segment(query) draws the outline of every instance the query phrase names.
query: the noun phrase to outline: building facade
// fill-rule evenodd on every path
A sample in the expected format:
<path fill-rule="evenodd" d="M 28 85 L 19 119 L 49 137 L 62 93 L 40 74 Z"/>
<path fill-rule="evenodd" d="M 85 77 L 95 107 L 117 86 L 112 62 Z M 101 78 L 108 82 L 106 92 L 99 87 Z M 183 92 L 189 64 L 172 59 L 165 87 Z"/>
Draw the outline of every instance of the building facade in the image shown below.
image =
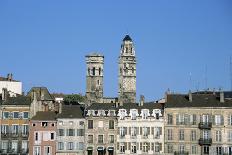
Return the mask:
<path fill-rule="evenodd" d="M 29 127 L 29 123 L 30 103 L 31 103 L 29 98 L 24 96 L 19 96 L 15 97 L 8 97 L 3 100 L 0 100 L 1 122 L 1 127 L 0 150 L 0 154 L 28 154 L 28 147 Z"/>
<path fill-rule="evenodd" d="M 116 108 L 114 103 L 105 103 L 107 104 L 101 103 L 95 103 L 86 109 L 86 123 L 85 138 L 86 146 L 85 151 L 86 149 L 86 155 L 116 155 L 116 134 L 117 130 L 116 129 L 117 125 L 116 116 Z"/>
<path fill-rule="evenodd" d="M 63 106 L 62 111 L 57 117 L 57 148 L 56 155 L 84 155 L 85 137 L 84 139 L 85 133 L 85 121 L 84 117 L 83 108 L 79 105 L 75 105 L 69 106 L 71 105 L 65 105 L 67 106 Z"/>
<path fill-rule="evenodd" d="M 189 94 L 167 94 L 167 101 L 165 105 L 165 147 L 165 152 L 167 155 L 171 154 L 180 155 L 180 154 L 189 155 L 231 155 L 232 153 L 232 99 L 224 97 L 224 93 L 222 91 L 220 94 L 216 93 L 193 93 L 189 92 Z"/>
<path fill-rule="evenodd" d="M 35 116 L 31 118 L 30 123 L 29 142 L 29 154 L 32 155 L 55 155 L 56 153 L 56 133 L 57 129 L 56 116 L 55 112 L 47 111 L 45 112 L 37 112 Z"/>
<path fill-rule="evenodd" d="M 128 155 L 135 154 L 142 154 L 140 155 L 151 154 L 153 155 L 158 154 L 162 154 L 164 151 L 164 145 L 163 140 L 164 136 L 163 132 L 164 128 L 163 109 L 163 105 L 159 103 L 150 103 L 142 104 L 144 103 L 138 104 L 131 104 L 127 103 L 119 108 L 117 116 L 118 123 L 117 130 L 118 130 L 117 135 L 117 155 L 124 154 Z"/>

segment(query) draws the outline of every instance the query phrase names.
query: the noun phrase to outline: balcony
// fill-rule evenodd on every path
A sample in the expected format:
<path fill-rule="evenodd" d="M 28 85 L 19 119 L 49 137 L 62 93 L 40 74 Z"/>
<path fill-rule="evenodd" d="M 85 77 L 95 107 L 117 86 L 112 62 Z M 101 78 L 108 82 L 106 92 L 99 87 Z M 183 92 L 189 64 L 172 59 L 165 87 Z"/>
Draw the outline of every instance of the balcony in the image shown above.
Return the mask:
<path fill-rule="evenodd" d="M 200 122 L 198 126 L 200 130 L 201 129 L 206 129 L 210 130 L 212 127 L 212 122 Z"/>
<path fill-rule="evenodd" d="M 185 151 L 176 151 L 175 150 L 174 155 L 189 155 L 189 152 Z"/>
<path fill-rule="evenodd" d="M 205 138 L 200 138 L 199 141 L 199 145 L 211 145 L 212 143 L 212 138 L 204 139 Z"/>

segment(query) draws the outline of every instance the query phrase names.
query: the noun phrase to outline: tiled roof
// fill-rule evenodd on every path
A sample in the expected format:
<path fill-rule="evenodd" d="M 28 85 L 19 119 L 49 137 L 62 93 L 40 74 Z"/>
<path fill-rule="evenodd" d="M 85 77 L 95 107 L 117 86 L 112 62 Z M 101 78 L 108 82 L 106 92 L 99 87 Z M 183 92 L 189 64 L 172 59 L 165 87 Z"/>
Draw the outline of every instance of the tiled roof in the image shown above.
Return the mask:
<path fill-rule="evenodd" d="M 9 80 L 9 79 L 4 77 L 0 77 L 0 81 L 6 81 L 17 82 L 21 82 L 19 81 L 13 80 L 15 79 Z"/>
<path fill-rule="evenodd" d="M 165 104 L 165 108 L 171 108 L 192 107 L 232 107 L 232 100 L 226 99 L 225 97 L 224 102 L 220 102 L 220 98 L 219 95 L 215 94 L 194 94 L 196 93 L 192 94 L 192 100 L 190 103 L 188 94 L 168 94 L 167 97 L 167 101 Z"/>
<path fill-rule="evenodd" d="M 0 100 L 0 104 L 3 105 L 30 105 L 31 103 L 30 97 L 24 96 L 20 95 L 22 96 L 12 97 L 8 97 L 6 100 L 2 101 L 4 100 Z"/>
<path fill-rule="evenodd" d="M 32 120 L 47 121 L 53 121 L 54 120 L 55 121 L 56 120 L 56 116 L 57 116 L 55 112 L 51 111 L 45 111 L 47 112 L 42 111 L 38 111 L 40 112 L 37 112 L 35 116 L 30 119 Z"/>
<path fill-rule="evenodd" d="M 58 114 L 57 118 L 84 118 L 84 108 L 82 106 L 78 105 L 64 105 L 62 108 L 62 112 L 59 114 Z"/>

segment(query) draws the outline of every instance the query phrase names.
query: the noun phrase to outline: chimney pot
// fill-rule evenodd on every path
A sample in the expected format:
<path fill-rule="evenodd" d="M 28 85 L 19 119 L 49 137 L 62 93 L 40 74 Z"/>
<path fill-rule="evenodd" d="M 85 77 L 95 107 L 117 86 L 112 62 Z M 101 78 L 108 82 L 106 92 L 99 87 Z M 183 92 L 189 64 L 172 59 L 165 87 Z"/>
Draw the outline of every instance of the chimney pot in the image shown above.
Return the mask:
<path fill-rule="evenodd" d="M 220 102 L 223 103 L 224 101 L 224 91 L 223 93 L 222 89 L 220 89 Z"/>
<path fill-rule="evenodd" d="M 193 98 L 192 100 L 192 93 L 190 89 L 189 91 L 189 95 L 188 93 L 189 97 L 189 102 L 192 102 Z"/>
<path fill-rule="evenodd" d="M 145 97 L 142 95 L 140 95 L 140 101 L 139 106 L 143 106 L 145 101 Z"/>

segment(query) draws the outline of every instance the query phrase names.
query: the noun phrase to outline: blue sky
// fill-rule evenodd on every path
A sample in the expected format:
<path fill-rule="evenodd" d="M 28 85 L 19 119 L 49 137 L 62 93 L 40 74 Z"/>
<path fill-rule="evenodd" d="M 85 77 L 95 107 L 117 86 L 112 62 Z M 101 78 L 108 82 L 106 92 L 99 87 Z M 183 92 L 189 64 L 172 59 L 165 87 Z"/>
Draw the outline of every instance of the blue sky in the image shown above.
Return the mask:
<path fill-rule="evenodd" d="M 10 1 L 0 0 L 0 75 L 4 76 L 8 73 L 13 72 L 15 79 L 23 81 L 24 91 L 28 91 L 32 86 L 47 86 L 51 92 L 76 93 L 85 93 L 85 55 L 91 52 L 96 51 L 105 55 L 105 63 L 104 92 L 105 96 L 117 96 L 118 84 L 117 75 L 118 65 L 117 65 L 121 41 L 126 34 L 130 35 L 134 41 L 137 59 L 137 98 L 141 94 L 145 95 L 146 100 L 154 100 L 163 97 L 164 93 L 169 87 L 171 91 L 178 92 L 187 92 L 190 88 L 191 90 L 222 87 L 225 91 L 230 89 L 230 76 L 229 61 L 232 54 L 232 0 L 190 0 L 188 1 L 184 0 L 168 1 L 164 0 L 130 1 L 121 0 L 113 1 L 106 0 L 98 1 L 61 1 L 57 0 L 45 1 Z"/>

